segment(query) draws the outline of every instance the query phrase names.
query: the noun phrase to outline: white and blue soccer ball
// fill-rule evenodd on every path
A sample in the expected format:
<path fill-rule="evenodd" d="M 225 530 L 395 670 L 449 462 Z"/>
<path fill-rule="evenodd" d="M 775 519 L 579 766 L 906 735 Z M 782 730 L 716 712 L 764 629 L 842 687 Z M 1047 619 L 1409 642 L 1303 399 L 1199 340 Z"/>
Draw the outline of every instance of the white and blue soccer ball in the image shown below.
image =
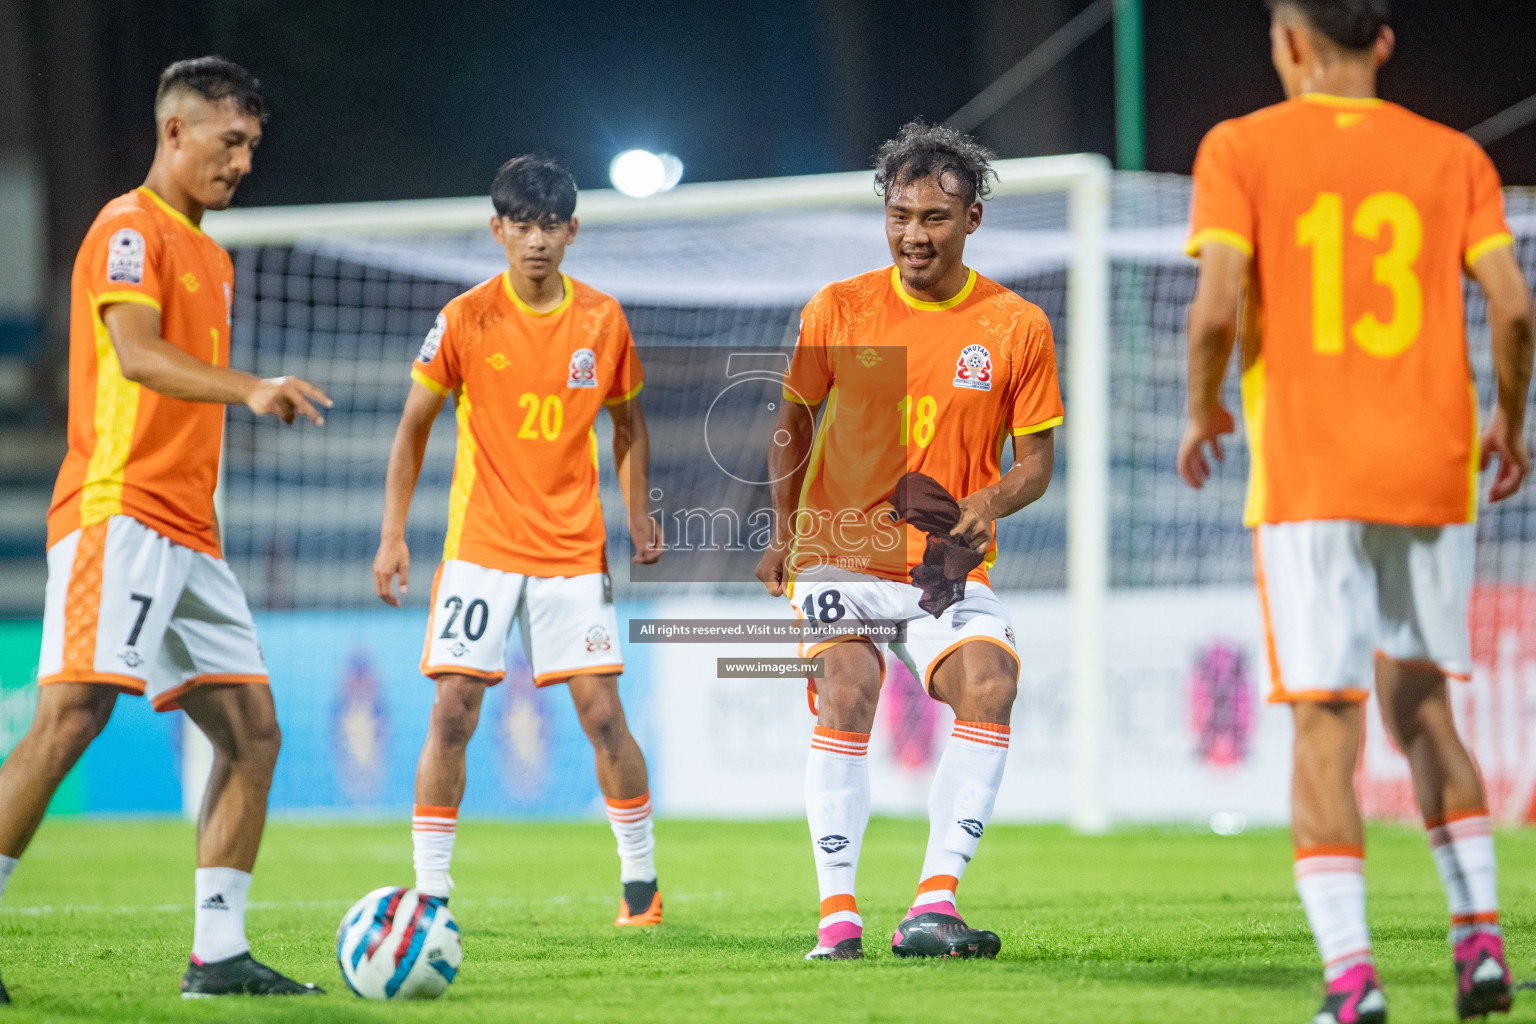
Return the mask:
<path fill-rule="evenodd" d="M 373 999 L 435 999 L 453 982 L 463 957 L 458 925 L 446 906 L 424 896 L 415 889 L 386 887 L 374 890 L 355 903 L 342 920 L 337 937 L 337 958 L 346 983 L 357 996 Z"/>

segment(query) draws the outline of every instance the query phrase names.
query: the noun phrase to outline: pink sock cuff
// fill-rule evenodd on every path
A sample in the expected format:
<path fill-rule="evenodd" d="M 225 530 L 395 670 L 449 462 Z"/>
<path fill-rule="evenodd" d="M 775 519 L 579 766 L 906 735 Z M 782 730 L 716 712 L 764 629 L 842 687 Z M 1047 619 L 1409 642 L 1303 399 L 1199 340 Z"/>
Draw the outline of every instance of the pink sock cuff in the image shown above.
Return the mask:
<path fill-rule="evenodd" d="M 831 948 L 836 946 L 840 942 L 850 938 L 862 938 L 862 924 L 846 920 L 840 920 L 818 928 L 817 944 L 822 947 Z"/>

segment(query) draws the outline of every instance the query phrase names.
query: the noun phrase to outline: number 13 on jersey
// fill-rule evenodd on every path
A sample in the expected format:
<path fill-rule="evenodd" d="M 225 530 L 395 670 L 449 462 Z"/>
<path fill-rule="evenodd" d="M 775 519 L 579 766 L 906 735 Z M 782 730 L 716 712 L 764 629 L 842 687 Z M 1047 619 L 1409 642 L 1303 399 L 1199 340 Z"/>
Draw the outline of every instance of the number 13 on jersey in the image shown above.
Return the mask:
<path fill-rule="evenodd" d="M 1379 241 L 1384 227 L 1390 231 L 1390 246 L 1374 258 L 1373 280 L 1391 292 L 1392 317 L 1384 323 L 1373 313 L 1365 313 L 1350 327 L 1350 336 L 1366 353 L 1383 359 L 1404 353 L 1419 336 L 1423 318 L 1423 292 L 1413 265 L 1420 253 L 1423 240 L 1422 217 L 1411 199 L 1398 192 L 1380 192 L 1370 195 L 1356 207 L 1351 223 L 1352 235 L 1366 240 Z M 1324 355 L 1344 353 L 1344 265 L 1345 245 L 1343 197 L 1338 193 L 1321 192 L 1310 209 L 1296 220 L 1296 244 L 1311 251 L 1313 350 Z"/>

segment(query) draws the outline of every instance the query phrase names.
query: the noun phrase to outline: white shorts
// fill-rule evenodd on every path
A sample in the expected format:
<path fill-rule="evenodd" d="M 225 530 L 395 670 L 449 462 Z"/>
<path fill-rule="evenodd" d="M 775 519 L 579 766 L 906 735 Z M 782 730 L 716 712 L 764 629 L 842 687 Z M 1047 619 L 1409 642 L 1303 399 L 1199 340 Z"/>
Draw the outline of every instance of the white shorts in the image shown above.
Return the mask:
<path fill-rule="evenodd" d="M 430 616 L 421 670 L 428 677 L 457 672 L 496 684 L 504 677 L 507 643 L 514 618 L 520 623 L 523 646 L 538 687 L 563 682 L 577 674 L 615 674 L 623 672 L 616 613 L 606 572 L 566 577 L 537 577 L 485 568 L 463 560 L 443 561 L 434 580 Z"/>
<path fill-rule="evenodd" d="M 1342 520 L 1316 520 L 1261 525 L 1256 532 L 1257 580 L 1264 609 L 1271 661 L 1272 701 L 1367 699 L 1374 677 L 1375 654 L 1397 660 L 1433 663 L 1449 676 L 1467 678 L 1471 667 L 1468 609 L 1474 569 L 1475 526 L 1410 527 Z"/>
<path fill-rule="evenodd" d="M 267 684 L 268 678 L 248 603 L 234 575 L 225 560 L 175 543 L 129 516 L 118 515 L 70 533 L 49 548 L 42 646 L 38 671 L 40 685 L 70 682 L 101 683 L 149 697 L 156 711 L 173 710 L 184 692 L 200 684 Z"/>
<path fill-rule="evenodd" d="M 906 641 L 874 644 L 884 672 L 883 648 L 898 656 L 931 695 L 933 671 L 941 660 L 966 642 L 991 642 L 1005 649 L 1018 664 L 1015 638 L 1007 609 L 988 586 L 968 580 L 964 597 L 936 618 L 918 606 L 923 591 L 915 585 L 831 567 L 821 567 L 797 575 L 786 592 L 798 617 L 807 617 L 806 602 L 820 621 L 833 621 L 844 617 L 861 620 L 898 620 L 906 622 Z M 842 637 L 799 648 L 801 657 L 816 657 L 834 644 L 853 637 Z"/>

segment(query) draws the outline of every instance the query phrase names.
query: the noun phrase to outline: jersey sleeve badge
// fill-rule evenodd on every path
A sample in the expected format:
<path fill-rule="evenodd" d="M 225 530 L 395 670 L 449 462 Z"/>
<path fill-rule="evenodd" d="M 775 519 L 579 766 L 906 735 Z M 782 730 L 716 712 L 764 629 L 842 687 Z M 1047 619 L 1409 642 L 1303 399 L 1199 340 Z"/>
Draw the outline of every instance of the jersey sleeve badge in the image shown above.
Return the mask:
<path fill-rule="evenodd" d="M 990 352 L 983 344 L 972 344 L 965 347 L 957 360 L 955 376 L 953 382 L 954 387 L 983 391 L 992 390 L 993 367 Z"/>
<path fill-rule="evenodd" d="M 572 354 L 569 366 L 567 384 L 569 388 L 597 388 L 596 364 L 597 360 L 595 352 L 590 348 L 579 348 Z"/>
<path fill-rule="evenodd" d="M 132 228 L 121 228 L 111 236 L 107 248 L 107 281 L 137 285 L 143 283 L 146 247 L 142 233 Z"/>
<path fill-rule="evenodd" d="M 437 353 L 447 328 L 446 316 L 440 312 L 437 317 L 434 325 L 425 337 L 418 356 L 418 361 L 422 363 L 430 363 Z"/>

